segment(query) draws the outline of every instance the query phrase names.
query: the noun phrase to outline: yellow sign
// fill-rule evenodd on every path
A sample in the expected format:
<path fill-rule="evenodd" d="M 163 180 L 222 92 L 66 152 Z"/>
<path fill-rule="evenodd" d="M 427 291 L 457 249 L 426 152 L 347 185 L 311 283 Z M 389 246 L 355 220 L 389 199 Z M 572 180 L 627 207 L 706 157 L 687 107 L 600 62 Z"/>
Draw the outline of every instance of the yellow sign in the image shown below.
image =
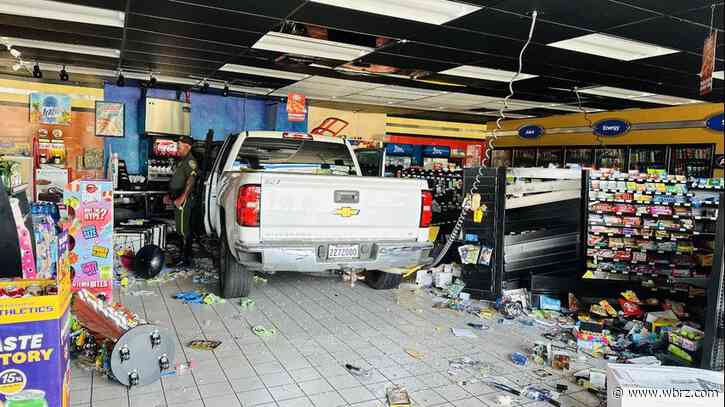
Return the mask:
<path fill-rule="evenodd" d="M 349 207 L 342 207 L 335 210 L 334 214 L 335 214 L 342 217 L 347 218 L 358 215 L 360 211 L 361 210 Z"/>

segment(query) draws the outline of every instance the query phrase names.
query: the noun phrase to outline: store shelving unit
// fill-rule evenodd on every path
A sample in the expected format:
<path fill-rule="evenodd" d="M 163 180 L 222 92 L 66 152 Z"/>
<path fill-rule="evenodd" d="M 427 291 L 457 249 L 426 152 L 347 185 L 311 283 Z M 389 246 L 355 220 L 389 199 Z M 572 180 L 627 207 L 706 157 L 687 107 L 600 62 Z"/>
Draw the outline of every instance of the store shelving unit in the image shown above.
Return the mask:
<path fill-rule="evenodd" d="M 576 170 L 513 168 L 481 168 L 481 183 L 473 193 L 480 194 L 480 200 L 485 209 L 485 215 L 480 222 L 475 222 L 474 213 L 469 213 L 463 228 L 464 244 L 479 245 L 494 249 L 490 265 L 476 264 L 464 265 L 462 277 L 471 293 L 483 298 L 496 298 L 503 290 L 524 287 L 529 289 L 535 276 L 555 270 L 573 277 L 581 266 L 581 225 L 580 220 L 581 172 Z M 473 184 L 478 169 L 466 169 L 464 175 L 464 190 L 468 192 Z"/>
<path fill-rule="evenodd" d="M 568 164 L 577 164 L 585 168 L 614 168 L 622 171 L 633 170 L 644 172 L 648 169 L 664 169 L 671 174 L 684 175 L 690 177 L 708 177 L 713 175 L 714 144 L 700 144 L 698 145 L 615 145 L 593 146 L 570 146 L 508 147 L 496 148 L 493 152 L 493 164 L 501 166 L 530 167 L 546 167 L 551 163 L 557 166 L 562 167 Z"/>
<path fill-rule="evenodd" d="M 437 226 L 442 226 L 452 225 L 456 220 L 460 212 L 462 206 L 463 198 L 462 186 L 463 182 L 463 170 L 427 170 L 416 167 L 401 169 L 400 176 L 404 178 L 422 179 L 427 181 L 428 187 L 433 194 L 435 207 L 434 208 L 432 225 Z"/>
<path fill-rule="evenodd" d="M 722 215 L 725 211 L 725 193 L 720 192 L 718 196 L 719 203 L 718 208 L 719 214 L 715 229 L 717 233 L 714 240 L 713 262 L 707 289 L 707 297 L 708 305 L 704 328 L 706 333 L 703 345 L 703 355 L 701 363 L 702 368 L 718 371 L 722 371 L 725 365 L 725 271 L 723 257 L 723 251 L 725 247 L 725 223 Z"/>
<path fill-rule="evenodd" d="M 588 177 L 587 198 L 587 270 L 594 279 L 606 279 L 625 280 L 640 283 L 647 280 L 655 280 L 658 287 L 668 286 L 677 289 L 678 280 L 684 278 L 690 280 L 694 277 L 699 277 L 695 271 L 694 248 L 693 244 L 695 227 L 691 201 L 692 194 L 688 192 L 687 183 L 685 178 L 637 177 L 613 177 L 594 172 Z"/>

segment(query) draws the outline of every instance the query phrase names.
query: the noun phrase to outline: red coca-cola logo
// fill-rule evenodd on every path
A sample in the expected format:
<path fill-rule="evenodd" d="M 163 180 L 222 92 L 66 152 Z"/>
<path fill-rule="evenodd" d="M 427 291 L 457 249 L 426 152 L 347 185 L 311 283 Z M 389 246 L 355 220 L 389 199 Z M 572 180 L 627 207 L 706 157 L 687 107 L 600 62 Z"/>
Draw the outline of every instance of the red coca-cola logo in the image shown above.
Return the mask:
<path fill-rule="evenodd" d="M 86 186 L 86 192 L 89 193 L 95 193 L 98 189 L 96 185 L 94 184 L 90 184 Z"/>

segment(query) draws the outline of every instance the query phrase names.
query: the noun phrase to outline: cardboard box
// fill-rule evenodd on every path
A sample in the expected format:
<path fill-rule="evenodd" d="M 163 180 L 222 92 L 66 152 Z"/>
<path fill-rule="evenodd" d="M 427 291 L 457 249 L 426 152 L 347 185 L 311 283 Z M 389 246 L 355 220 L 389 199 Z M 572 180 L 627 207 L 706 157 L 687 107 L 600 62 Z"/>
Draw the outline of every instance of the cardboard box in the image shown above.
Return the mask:
<path fill-rule="evenodd" d="M 74 278 L 72 284 L 73 291 L 87 289 L 96 295 L 103 294 L 109 303 L 112 299 L 113 265 L 113 189 L 111 181 L 97 180 L 77 180 L 67 184 L 64 193 L 64 202 L 68 208 L 68 218 L 71 223 L 69 230 L 71 251 L 70 258 L 70 264 L 74 271 Z"/>
<path fill-rule="evenodd" d="M 70 283 L 70 275 L 66 268 L 58 280 L 25 280 L 1 282 L 0 288 L 19 287 L 25 288 L 34 285 L 58 284 L 58 293 L 54 295 L 45 295 L 16 298 L 0 298 L 0 374 L 0 405 L 11 406 L 13 399 L 36 399 L 38 404 L 26 404 L 31 405 L 66 407 L 70 405 L 70 387 L 71 374 L 69 358 L 70 340 L 70 326 L 69 313 L 71 296 Z"/>

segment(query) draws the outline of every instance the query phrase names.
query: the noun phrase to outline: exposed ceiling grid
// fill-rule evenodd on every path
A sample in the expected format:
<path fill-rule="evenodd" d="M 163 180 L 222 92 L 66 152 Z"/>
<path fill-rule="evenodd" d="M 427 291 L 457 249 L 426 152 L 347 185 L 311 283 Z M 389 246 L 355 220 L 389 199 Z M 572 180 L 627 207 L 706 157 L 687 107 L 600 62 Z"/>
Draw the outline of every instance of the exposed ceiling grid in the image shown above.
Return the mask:
<path fill-rule="evenodd" d="M 225 0 L 62 0 L 0 0 L 0 34 L 22 51 L 25 60 L 41 62 L 43 66 L 71 65 L 78 74 L 109 76 L 120 67 L 127 71 L 151 72 L 180 84 L 196 82 L 205 77 L 230 84 L 241 92 L 285 96 L 289 92 L 302 92 L 312 99 L 344 101 L 479 115 L 497 111 L 507 91 L 506 73 L 515 70 L 518 51 L 527 34 L 532 10 L 540 12 L 533 39 L 524 59 L 524 73 L 530 75 L 515 83 L 516 95 L 509 108 L 517 113 L 541 115 L 578 111 L 572 90 L 575 86 L 589 92 L 583 94 L 585 106 L 592 111 L 723 101 L 723 2 L 716 2 L 714 28 L 719 31 L 713 93 L 703 98 L 697 94 L 703 41 L 708 32 L 712 0 L 469 0 L 290 0 L 260 2 Z M 416 80 L 403 75 L 385 77 L 298 63 L 277 63 L 287 53 L 327 57 L 341 64 L 351 61 L 429 72 Z M 341 32 L 387 37 L 397 40 L 379 49 L 352 43 L 316 40 L 277 33 L 284 22 L 317 25 Z M 280 44 L 280 39 L 306 44 L 291 50 Z M 0 58 L 10 57 L 3 49 Z M 1 71 L 12 73 L 4 64 Z M 408 8 L 410 13 L 396 12 Z"/>

